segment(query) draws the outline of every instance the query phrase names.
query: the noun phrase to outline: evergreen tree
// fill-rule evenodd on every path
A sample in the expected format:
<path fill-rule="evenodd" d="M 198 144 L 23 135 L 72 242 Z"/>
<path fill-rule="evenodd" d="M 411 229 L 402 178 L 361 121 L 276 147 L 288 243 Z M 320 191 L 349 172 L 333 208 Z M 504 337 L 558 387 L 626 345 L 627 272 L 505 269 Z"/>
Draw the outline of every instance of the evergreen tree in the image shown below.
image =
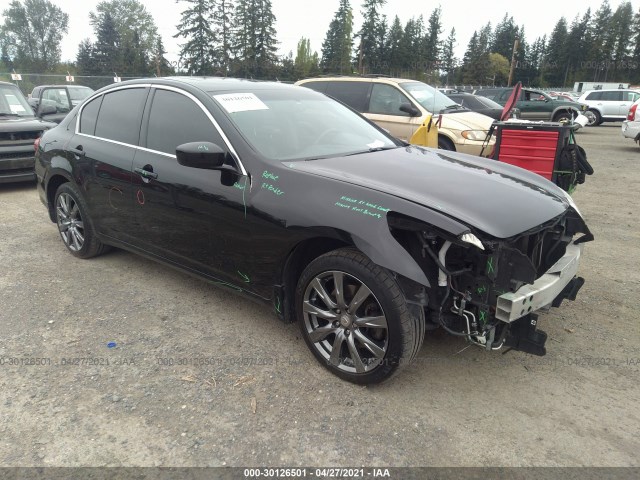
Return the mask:
<path fill-rule="evenodd" d="M 361 28 L 357 35 L 358 41 L 356 57 L 358 62 L 360 73 L 364 73 L 366 64 L 369 70 L 374 69 L 383 59 L 379 57 L 379 52 L 381 21 L 379 10 L 386 4 L 386 0 L 364 0 L 362 7 L 363 23 Z"/>
<path fill-rule="evenodd" d="M 455 28 L 452 28 L 449 35 L 445 41 L 442 53 L 442 69 L 444 73 L 444 77 L 445 85 L 449 85 L 449 82 L 454 79 L 454 71 L 456 67 L 456 60 L 454 51 L 456 44 L 456 35 Z"/>
<path fill-rule="evenodd" d="M 160 77 L 170 75 L 174 73 L 174 70 L 171 66 L 168 61 L 165 57 L 166 52 L 163 45 L 162 38 L 159 36 L 156 40 L 156 45 L 155 50 L 153 56 L 153 70 L 156 76 Z"/>
<path fill-rule="evenodd" d="M 233 27 L 232 23 L 233 19 L 234 7 L 233 0 L 217 0 L 215 9 L 213 12 L 211 20 L 213 32 L 218 41 L 217 55 L 221 68 L 226 75 L 230 68 L 233 51 Z"/>
<path fill-rule="evenodd" d="M 96 73 L 103 75 L 110 75 L 114 73 L 122 74 L 122 56 L 120 36 L 116 28 L 115 23 L 111 15 L 107 13 L 101 19 L 97 27 L 97 39 L 94 45 L 93 51 L 93 55 Z"/>
<path fill-rule="evenodd" d="M 491 44 L 490 49 L 492 53 L 498 53 L 506 58 L 511 59 L 513 51 L 513 47 L 515 40 L 518 35 L 518 28 L 515 23 L 513 18 L 506 13 L 504 17 L 496 26 L 494 35 Z"/>
<path fill-rule="evenodd" d="M 555 26 L 548 43 L 546 54 L 546 63 L 543 75 L 543 78 L 546 84 L 555 87 L 564 85 L 566 74 L 566 66 L 568 62 L 568 52 L 567 45 L 568 33 L 567 22 L 563 16 Z"/>
<path fill-rule="evenodd" d="M 181 45 L 180 58 L 183 65 L 187 72 L 192 75 L 208 75 L 213 73 L 214 65 L 216 60 L 215 53 L 216 38 L 210 26 L 209 17 L 213 6 L 210 0 L 178 0 L 190 5 L 181 13 L 181 23 L 177 25 L 178 32 L 173 38 L 181 37 L 186 39 L 186 43 Z"/>
<path fill-rule="evenodd" d="M 94 58 L 94 46 L 88 38 L 80 42 L 76 59 L 76 66 L 79 75 L 93 75 L 97 73 Z"/>
<path fill-rule="evenodd" d="M 441 57 L 441 49 L 439 39 L 442 32 L 441 12 L 441 8 L 437 7 L 431 14 L 428 21 L 428 28 L 425 36 L 423 57 L 426 62 L 428 67 L 427 70 L 431 72 L 439 69 Z"/>
<path fill-rule="evenodd" d="M 392 23 L 387 36 L 386 35 L 385 56 L 385 61 L 388 66 L 390 75 L 401 76 L 400 72 L 402 68 L 401 47 L 404 34 L 404 30 L 402 25 L 398 16 L 396 15 Z"/>
<path fill-rule="evenodd" d="M 628 67 L 627 65 L 630 61 L 630 50 L 633 28 L 633 7 L 629 1 L 620 4 L 616 10 L 612 17 L 613 36 L 614 42 L 612 59 L 614 63 L 613 67 L 613 71 L 609 72 L 610 78 L 615 81 L 621 77 L 626 77 Z"/>
<path fill-rule="evenodd" d="M 325 73 L 335 73 L 346 74 L 352 72 L 351 55 L 353 44 L 353 12 L 348 0 L 340 0 L 339 7 L 331 22 L 322 46 L 322 56 L 321 67 Z"/>
<path fill-rule="evenodd" d="M 277 61 L 277 43 L 275 27 L 275 16 L 272 11 L 271 0 L 238 0 L 235 12 L 235 30 L 236 72 L 239 76 L 264 77 L 274 74 Z"/>

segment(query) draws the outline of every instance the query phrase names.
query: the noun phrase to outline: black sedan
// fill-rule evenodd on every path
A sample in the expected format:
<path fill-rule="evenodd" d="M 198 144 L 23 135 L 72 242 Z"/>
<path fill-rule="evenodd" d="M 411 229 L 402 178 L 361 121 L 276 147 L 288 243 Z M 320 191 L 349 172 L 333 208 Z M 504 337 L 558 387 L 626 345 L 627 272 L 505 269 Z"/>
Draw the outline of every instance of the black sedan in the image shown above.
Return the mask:
<path fill-rule="evenodd" d="M 45 134 L 37 147 L 38 192 L 71 255 L 90 259 L 113 246 L 141 254 L 269 304 L 282 321 L 297 321 L 310 350 L 323 365 L 341 378 L 358 383 L 379 383 L 418 355 L 426 331 L 438 327 L 491 351 L 505 346 L 540 355 L 544 353 L 545 333 L 536 329 L 535 311 L 575 296 L 583 281 L 576 276 L 583 243 L 593 238 L 569 195 L 541 177 L 518 168 L 477 157 L 410 146 L 397 140 L 349 108 L 314 91 L 289 85 L 236 80 L 187 77 L 124 82 L 98 91 L 70 113 L 60 125 Z"/>
<path fill-rule="evenodd" d="M 460 93 L 451 93 L 447 94 L 447 97 L 458 104 L 468 109 L 488 116 L 500 121 L 500 117 L 504 108 L 503 106 L 486 97 L 479 96 L 468 93 L 458 92 Z M 511 114 L 511 117 L 520 118 L 520 110 L 515 107 Z"/>

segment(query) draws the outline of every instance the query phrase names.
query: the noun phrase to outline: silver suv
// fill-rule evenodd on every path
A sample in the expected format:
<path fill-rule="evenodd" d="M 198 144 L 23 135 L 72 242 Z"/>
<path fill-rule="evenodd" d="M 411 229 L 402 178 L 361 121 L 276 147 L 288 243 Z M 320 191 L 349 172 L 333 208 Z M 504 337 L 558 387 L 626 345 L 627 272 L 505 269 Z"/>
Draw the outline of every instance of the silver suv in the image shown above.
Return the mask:
<path fill-rule="evenodd" d="M 636 100 L 640 99 L 640 92 L 634 90 L 622 89 L 603 89 L 587 91 L 582 95 L 578 101 L 588 105 L 588 109 L 593 115 L 587 117 L 590 119 L 589 125 L 599 125 L 606 121 L 612 122 L 625 120 L 630 108 Z"/>

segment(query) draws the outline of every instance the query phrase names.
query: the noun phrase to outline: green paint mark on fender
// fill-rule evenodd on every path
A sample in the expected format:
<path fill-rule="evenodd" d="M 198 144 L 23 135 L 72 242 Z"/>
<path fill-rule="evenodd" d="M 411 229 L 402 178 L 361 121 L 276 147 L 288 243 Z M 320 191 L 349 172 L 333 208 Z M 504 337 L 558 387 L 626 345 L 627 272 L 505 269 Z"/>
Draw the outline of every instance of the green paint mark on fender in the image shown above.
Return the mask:
<path fill-rule="evenodd" d="M 263 182 L 261 188 L 267 190 L 277 196 L 281 196 L 285 194 L 285 192 L 278 188 L 270 184 L 266 183 Z"/>
<path fill-rule="evenodd" d="M 244 291 L 240 288 L 234 285 L 230 284 L 226 282 L 218 281 L 212 283 L 223 286 L 230 288 L 239 292 L 240 292 Z"/>
<path fill-rule="evenodd" d="M 276 181 L 279 179 L 279 176 L 269 172 L 268 170 L 265 170 L 262 175 L 262 178 L 269 180 Z"/>
<path fill-rule="evenodd" d="M 354 212 L 363 215 L 379 219 L 383 219 L 383 214 L 391 211 L 389 209 L 367 201 L 356 199 L 346 196 L 341 196 L 339 200 L 333 205 L 336 207 Z"/>
<path fill-rule="evenodd" d="M 495 273 L 495 270 L 493 262 L 493 257 L 490 257 L 487 262 L 487 272 L 488 274 Z"/>
<path fill-rule="evenodd" d="M 276 297 L 276 303 L 275 308 L 277 313 L 280 314 L 281 314 L 281 309 L 280 298 L 278 297 Z"/>
<path fill-rule="evenodd" d="M 241 276 L 245 283 L 250 283 L 250 278 L 246 275 L 239 271 L 236 272 Z"/>

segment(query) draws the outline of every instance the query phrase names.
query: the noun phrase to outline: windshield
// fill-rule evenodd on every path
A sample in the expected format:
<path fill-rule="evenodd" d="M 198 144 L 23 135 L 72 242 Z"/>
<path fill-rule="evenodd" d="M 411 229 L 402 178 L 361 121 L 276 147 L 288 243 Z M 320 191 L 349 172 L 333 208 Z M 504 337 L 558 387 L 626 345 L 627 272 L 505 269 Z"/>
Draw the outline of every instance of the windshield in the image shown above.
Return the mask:
<path fill-rule="evenodd" d="M 0 116 L 33 116 L 33 110 L 27 102 L 23 95 L 17 87 L 10 85 L 0 85 Z"/>
<path fill-rule="evenodd" d="M 248 143 L 263 156 L 272 160 L 308 160 L 347 155 L 397 147 L 398 143 L 358 115 L 343 105 L 319 93 L 302 87 L 284 89 L 258 90 L 252 93 L 240 92 L 231 92 L 223 94 L 216 92 L 208 92 L 223 109 Z"/>
<path fill-rule="evenodd" d="M 412 96 L 423 107 L 431 113 L 439 113 L 443 110 L 455 105 L 455 102 L 442 93 L 430 86 L 421 82 L 406 82 L 399 85 Z"/>
<path fill-rule="evenodd" d="M 74 102 L 83 100 L 89 96 L 94 91 L 88 87 L 81 87 L 77 86 L 75 87 L 67 87 L 71 100 Z"/>

